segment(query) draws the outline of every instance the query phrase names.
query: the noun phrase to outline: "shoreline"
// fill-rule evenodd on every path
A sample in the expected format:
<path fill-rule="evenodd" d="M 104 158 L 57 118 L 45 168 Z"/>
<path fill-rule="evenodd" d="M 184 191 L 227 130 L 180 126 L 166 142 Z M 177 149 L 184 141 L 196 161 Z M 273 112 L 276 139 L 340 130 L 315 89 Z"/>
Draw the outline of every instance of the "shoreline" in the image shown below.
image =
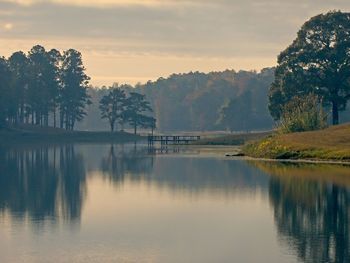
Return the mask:
<path fill-rule="evenodd" d="M 305 159 L 277 159 L 261 158 L 257 158 L 246 156 L 245 156 L 241 159 L 256 161 L 267 162 L 286 163 L 294 163 L 313 164 L 325 164 L 340 165 L 349 166 L 350 168 L 350 161 L 343 161 L 329 160 L 325 160 L 319 159 L 321 160 Z"/>
<path fill-rule="evenodd" d="M 259 157 L 255 157 L 247 155 L 235 155 L 243 152 L 244 145 L 231 145 L 233 146 L 225 145 L 180 145 L 176 146 L 185 149 L 196 149 L 200 151 L 200 155 L 211 154 L 217 155 L 228 160 L 237 160 L 258 161 L 265 162 L 288 163 L 294 163 L 317 164 L 322 164 L 343 165 L 350 166 L 350 161 L 343 160 L 327 159 L 307 159 L 309 158 L 301 159 L 279 159 Z M 172 144 L 168 146 L 173 147 Z"/>
<path fill-rule="evenodd" d="M 212 146 L 204 145 L 202 146 L 196 145 L 196 148 L 200 149 L 202 148 L 203 149 L 205 153 L 219 154 L 223 154 L 223 156 L 221 157 L 231 160 L 235 159 L 239 160 L 256 161 L 266 162 L 289 163 L 295 163 L 318 164 L 326 164 L 341 165 L 345 165 L 350 167 L 350 161 L 339 160 L 325 159 L 280 159 L 266 158 L 254 157 L 246 155 L 240 156 L 236 155 L 228 156 L 225 154 L 231 154 L 230 150 L 234 149 L 235 151 L 231 153 L 233 154 L 241 152 L 242 152 L 243 146 L 217 146 L 219 145 Z M 223 151 L 226 150 L 228 151 Z"/>
<path fill-rule="evenodd" d="M 345 163 L 350 162 L 350 124 L 344 124 L 342 125 L 332 126 L 322 130 L 282 134 L 275 134 L 260 140 L 251 142 L 245 145 L 242 149 L 245 155 L 257 158 L 272 159 L 285 160 L 289 159 L 294 160 L 312 160 L 332 162 L 340 162 Z"/>
<path fill-rule="evenodd" d="M 64 144 L 68 143 L 79 144 L 96 144 L 119 143 L 146 142 L 147 138 L 142 136 L 126 133 L 114 132 L 116 133 L 106 132 L 96 132 L 75 131 L 57 135 L 51 134 L 28 133 L 24 132 L 25 135 L 21 134 L 12 134 L 11 139 L 4 141 L 2 136 L 0 140 L 0 145 L 14 144 L 14 146 L 20 144 L 24 145 L 37 144 Z M 198 150 L 198 155 L 214 155 L 229 160 L 239 160 L 264 162 L 287 163 L 316 164 L 325 164 L 350 166 L 350 161 L 331 159 L 312 159 L 304 158 L 292 159 L 288 158 L 284 159 L 257 157 L 251 156 L 244 153 L 244 145 L 210 145 L 191 144 L 187 145 L 168 145 L 167 147 L 172 148 L 176 147 L 191 150 Z M 101 138 L 101 136 L 107 136 L 107 138 Z M 4 134 L 0 132 L 0 136 Z M 14 142 L 13 139 L 17 139 Z"/>
<path fill-rule="evenodd" d="M 350 125 L 340 125 L 321 131 L 287 134 L 275 134 L 271 135 L 271 132 L 267 132 L 244 134 L 236 134 L 222 137 L 212 138 L 206 138 L 203 145 L 202 140 L 198 142 L 186 145 L 168 145 L 169 149 L 176 147 L 189 150 L 196 150 L 200 154 L 218 155 L 224 158 L 231 159 L 241 159 L 268 162 L 293 163 L 303 163 L 326 164 L 345 165 L 350 166 L 350 158 L 347 158 L 350 151 L 349 146 L 335 141 L 341 135 L 342 143 L 344 140 L 344 133 L 350 132 Z M 25 145 L 33 144 L 90 143 L 121 143 L 144 142 L 148 141 L 146 137 L 125 132 L 96 131 L 68 131 L 56 128 L 45 128 L 33 126 L 28 126 L 27 129 L 10 128 L 0 130 L 0 145 L 16 145 L 20 144 Z M 334 141 L 331 145 L 315 144 L 310 138 L 321 142 L 325 132 L 329 137 L 330 131 Z M 234 141 L 238 138 L 244 138 L 246 141 L 240 144 L 226 144 L 227 140 Z M 300 145 L 301 140 L 311 141 L 308 145 Z M 226 142 L 223 144 L 211 144 L 212 139 L 215 142 Z"/>
<path fill-rule="evenodd" d="M 22 143 L 20 144 L 43 143 L 91 143 L 126 142 L 130 142 L 144 140 L 142 136 L 124 132 L 100 132 L 78 131 L 52 130 L 48 132 L 39 131 L 23 130 L 0 130 L 0 144 L 15 144 Z"/>

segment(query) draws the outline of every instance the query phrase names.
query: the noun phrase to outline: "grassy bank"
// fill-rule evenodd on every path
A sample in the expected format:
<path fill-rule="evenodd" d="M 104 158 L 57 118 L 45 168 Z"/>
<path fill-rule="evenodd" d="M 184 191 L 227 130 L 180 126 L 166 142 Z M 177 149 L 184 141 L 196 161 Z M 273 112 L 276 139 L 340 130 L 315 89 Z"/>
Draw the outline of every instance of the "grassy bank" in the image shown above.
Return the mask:
<path fill-rule="evenodd" d="M 272 134 L 272 132 L 255 132 L 253 133 L 248 133 L 234 134 L 226 135 L 215 137 L 207 137 L 193 143 L 193 144 L 198 145 L 223 145 L 227 146 L 234 145 L 243 145 L 248 142 L 254 140 L 259 140 L 268 136 Z"/>
<path fill-rule="evenodd" d="M 26 126 L 6 128 L 0 130 L 0 143 L 4 144 L 13 143 L 33 143 L 39 142 L 56 143 L 67 142 L 71 143 L 78 142 L 126 142 L 138 140 L 142 140 L 142 137 L 137 135 L 131 134 L 124 132 L 99 132 L 77 131 L 67 131 L 63 129 L 55 128 L 46 128 L 35 126 L 30 126 Z"/>
<path fill-rule="evenodd" d="M 247 144 L 243 149 L 244 153 L 248 156 L 259 158 L 284 159 L 309 159 L 332 160 L 341 160 L 350 161 L 350 124 L 341 125 L 328 128 L 324 130 L 308 132 L 285 134 L 275 134 L 259 141 Z"/>

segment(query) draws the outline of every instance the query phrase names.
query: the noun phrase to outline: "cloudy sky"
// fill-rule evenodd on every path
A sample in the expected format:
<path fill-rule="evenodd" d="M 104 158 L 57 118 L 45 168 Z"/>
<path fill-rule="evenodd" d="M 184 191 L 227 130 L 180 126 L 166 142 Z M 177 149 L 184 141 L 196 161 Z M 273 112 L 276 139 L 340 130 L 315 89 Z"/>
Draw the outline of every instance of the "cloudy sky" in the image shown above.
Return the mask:
<path fill-rule="evenodd" d="M 172 73 L 179 73 L 191 71 L 217 71 L 227 69 L 259 69 L 275 65 L 277 54 L 294 39 L 299 28 L 311 16 L 331 10 L 350 11 L 350 0 L 344 0 L 101 0 L 97 1 L 89 0 L 0 0 L 0 55 L 8 57 L 12 52 L 19 50 L 28 51 L 34 44 L 41 44 L 48 48 L 57 48 L 61 50 L 75 48 L 82 52 L 85 65 L 94 85 L 109 85 L 114 82 L 129 83 L 143 82 L 156 79 L 161 76 L 165 77 Z"/>

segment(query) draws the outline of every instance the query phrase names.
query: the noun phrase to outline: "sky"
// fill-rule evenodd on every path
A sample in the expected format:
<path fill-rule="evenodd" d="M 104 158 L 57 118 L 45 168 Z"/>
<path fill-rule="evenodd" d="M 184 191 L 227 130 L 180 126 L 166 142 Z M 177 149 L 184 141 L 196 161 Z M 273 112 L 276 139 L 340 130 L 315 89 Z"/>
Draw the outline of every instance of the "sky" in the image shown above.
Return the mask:
<path fill-rule="evenodd" d="M 47 49 L 55 48 L 61 50 L 74 48 L 82 52 L 85 65 L 93 86 L 110 85 L 115 82 L 133 84 L 168 76 L 173 73 L 183 73 L 191 71 L 209 72 L 230 69 L 258 70 L 276 65 L 276 56 L 292 42 L 302 24 L 312 16 L 332 10 L 350 11 L 350 0 L 344 0 L 98 0 L 0 0 L 0 56 L 7 57 L 17 50 L 27 51 L 36 44 L 44 45 Z"/>

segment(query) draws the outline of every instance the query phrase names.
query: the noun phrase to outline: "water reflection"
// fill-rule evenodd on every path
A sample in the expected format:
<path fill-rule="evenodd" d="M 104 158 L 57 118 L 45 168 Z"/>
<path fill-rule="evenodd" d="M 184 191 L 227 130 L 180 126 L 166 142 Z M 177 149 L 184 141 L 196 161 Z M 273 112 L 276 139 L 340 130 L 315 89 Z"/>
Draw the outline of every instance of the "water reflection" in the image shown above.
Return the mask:
<path fill-rule="evenodd" d="M 349 231 L 350 209 L 350 169 L 343 166 L 250 162 L 205 156 L 196 157 L 193 153 L 186 157 L 181 151 L 167 152 L 154 152 L 141 145 L 70 145 L 0 148 L 0 221 L 15 220 L 22 224 L 28 220 L 39 230 L 42 223 L 49 221 L 56 225 L 60 222 L 83 225 L 78 236 L 62 236 L 58 243 L 47 247 L 49 252 L 64 244 L 75 253 L 75 244 L 83 236 L 92 243 L 83 253 L 93 253 L 97 241 L 107 247 L 100 246 L 103 255 L 115 255 L 110 251 L 123 251 L 125 239 L 129 240 L 131 255 L 140 249 L 160 249 L 175 256 L 173 262 L 181 262 L 177 255 L 192 255 L 194 244 L 198 244 L 197 262 L 202 262 L 208 255 L 202 255 L 203 249 L 209 253 L 214 246 L 216 255 L 226 255 L 226 259 L 232 259 L 236 254 L 238 262 L 250 262 L 251 250 L 260 251 L 266 258 L 271 257 L 267 262 L 292 262 L 291 258 L 279 255 L 279 246 L 286 247 L 288 255 L 300 262 L 349 262 L 350 235 Z M 15 242 L 14 256 L 21 249 L 22 235 Z M 229 244 L 225 251 L 220 250 L 228 244 L 236 243 L 234 252 Z M 177 251 L 178 244 L 182 244 L 183 254 Z M 273 229 L 277 229 L 279 244 L 276 239 Z M 24 242 L 24 247 L 31 246 L 32 241 Z M 0 240 L 6 240 L 5 234 Z M 176 226 L 173 230 L 168 225 Z M 185 243 L 189 237 L 191 242 Z M 256 240 L 255 247 L 251 245 Z M 240 251 L 250 251 L 245 254 Z"/>
<path fill-rule="evenodd" d="M 348 186 L 349 168 L 342 166 L 294 164 L 264 163 L 259 163 L 258 166 L 272 175 L 269 186 L 269 195 L 274 211 L 275 220 L 280 237 L 287 243 L 289 247 L 294 249 L 300 259 L 304 262 L 349 262 L 350 256 L 350 235 L 349 230 L 350 192 Z M 320 180 L 315 180 L 315 175 L 319 176 Z M 340 176 L 343 180 L 338 180 Z"/>
<path fill-rule="evenodd" d="M 154 158 L 152 155 L 148 155 L 148 148 L 144 147 L 139 148 L 135 145 L 131 148 L 124 145 L 111 145 L 109 149 L 108 154 L 101 159 L 101 172 L 106 176 L 113 182 L 118 183 L 123 183 L 126 174 L 136 175 L 145 174 L 149 174 L 153 171 Z"/>
<path fill-rule="evenodd" d="M 28 216 L 34 222 L 40 223 L 44 220 L 49 219 L 54 221 L 60 218 L 72 221 L 77 220 L 80 218 L 83 201 L 86 195 L 86 182 L 85 184 L 86 173 L 81 155 L 76 154 L 72 145 L 66 145 L 58 147 L 37 147 L 33 149 L 27 150 L 20 148 L 7 149 L 1 148 L 0 153 L 0 211 L 3 213 L 7 211 L 17 219 L 23 220 Z"/>
<path fill-rule="evenodd" d="M 197 151 L 170 149 L 164 153 L 152 151 L 147 147 L 130 147 L 123 145 L 113 145 L 109 147 L 108 154 L 101 158 L 100 170 L 107 179 L 116 184 L 122 184 L 127 180 L 155 185 L 160 188 L 165 188 L 172 193 L 191 194 L 209 193 L 213 194 L 216 193 L 224 195 L 241 193 L 242 194 L 254 194 L 259 189 L 267 189 L 268 183 L 268 177 L 264 174 L 244 162 L 225 160 L 208 157 L 196 158 L 192 156 Z M 191 155 L 190 157 L 182 154 L 185 152 Z M 169 152 L 172 155 L 168 156 Z"/>
<path fill-rule="evenodd" d="M 173 194 L 189 195 L 198 194 L 225 196 L 241 194 L 253 194 L 259 189 L 266 191 L 268 184 L 268 177 L 245 163 L 239 161 L 235 162 L 208 157 L 204 158 L 187 158 L 181 154 L 168 157 L 150 152 L 148 148 L 141 145 L 117 145 L 71 145 L 1 148 L 0 161 L 0 211 L 21 220 L 28 218 L 35 222 L 41 222 L 45 220 L 59 221 L 60 219 L 79 222 L 87 195 L 88 179 L 90 174 L 96 176 L 101 176 L 116 185 L 123 185 L 126 180 L 133 182 L 141 182 L 161 188 L 165 188 Z"/>

